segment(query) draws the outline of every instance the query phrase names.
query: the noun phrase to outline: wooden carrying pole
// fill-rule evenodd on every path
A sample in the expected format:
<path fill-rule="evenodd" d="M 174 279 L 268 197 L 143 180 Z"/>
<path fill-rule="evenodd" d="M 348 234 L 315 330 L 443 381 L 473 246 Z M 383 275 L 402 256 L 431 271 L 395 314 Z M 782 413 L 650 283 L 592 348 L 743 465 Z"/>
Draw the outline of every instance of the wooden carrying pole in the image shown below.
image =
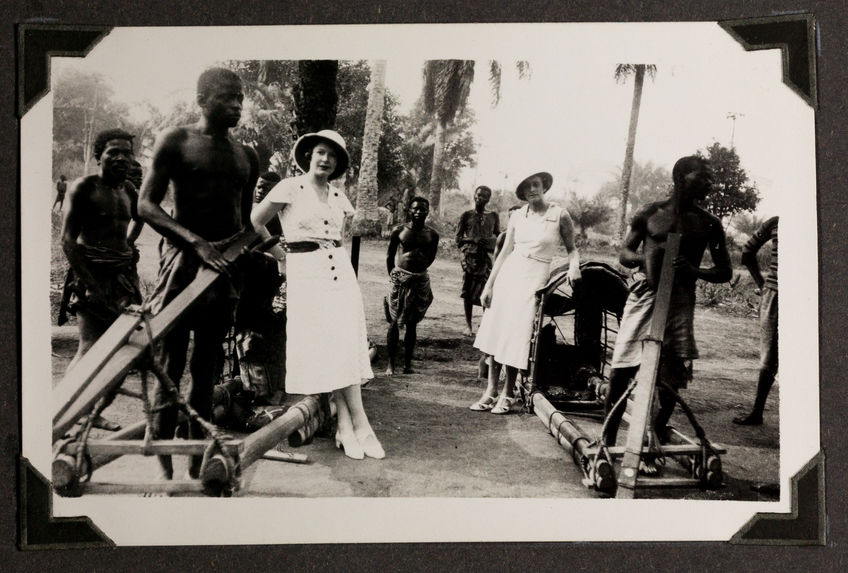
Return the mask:
<path fill-rule="evenodd" d="M 670 304 L 674 277 L 673 261 L 678 255 L 681 237 L 679 233 L 669 233 L 666 243 L 659 283 L 654 302 L 649 337 L 643 341 L 640 367 L 638 372 L 632 407 L 632 413 L 619 475 L 616 498 L 634 499 L 643 443 L 649 422 L 662 346 Z"/>
<path fill-rule="evenodd" d="M 69 371 L 54 392 L 55 413 L 53 419 L 53 441 L 59 440 L 82 416 L 90 412 L 97 400 L 121 382 L 133 365 L 147 352 L 150 341 L 146 329 L 140 328 L 140 321 L 118 319 L 106 332 L 81 360 L 80 364 L 87 364 L 86 371 L 78 366 Z M 150 321 L 153 339 L 157 340 L 169 331 L 199 297 L 207 291 L 220 274 L 211 268 L 203 267 L 198 272 L 196 278 Z M 238 238 L 222 255 L 228 262 L 232 262 L 251 244 L 258 238 L 257 234 L 249 232 Z M 117 340 L 123 343 L 120 347 L 109 340 Z"/>
<path fill-rule="evenodd" d="M 590 459 L 588 452 L 592 441 L 570 420 L 555 409 L 542 393 L 534 392 L 531 399 L 533 410 L 543 422 L 562 448 L 571 455 L 574 461 L 583 472 L 588 472 L 588 476 L 598 490 L 611 490 L 615 484 L 612 467 L 608 460 L 599 458 L 594 468 L 590 467 Z"/>
<path fill-rule="evenodd" d="M 240 464 L 242 471 L 259 459 L 269 450 L 273 448 L 279 443 L 306 423 L 309 419 L 318 415 L 319 407 L 319 398 L 314 395 L 308 395 L 292 406 L 282 415 L 245 438 L 243 442 L 242 452 L 240 458 Z"/>

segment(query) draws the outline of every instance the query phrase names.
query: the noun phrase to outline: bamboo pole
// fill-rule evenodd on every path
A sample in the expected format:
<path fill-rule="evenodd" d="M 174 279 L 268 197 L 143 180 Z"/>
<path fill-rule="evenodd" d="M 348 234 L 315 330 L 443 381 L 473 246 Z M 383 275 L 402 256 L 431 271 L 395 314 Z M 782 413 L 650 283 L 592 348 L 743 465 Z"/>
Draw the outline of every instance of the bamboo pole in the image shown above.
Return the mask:
<path fill-rule="evenodd" d="M 590 467 L 591 463 L 589 453 L 591 441 L 579 427 L 552 406 L 542 393 L 536 391 L 531 398 L 534 412 L 543 422 L 562 448 L 571 455 L 576 464 L 586 473 L 588 469 L 589 475 L 597 489 L 604 491 L 611 490 L 615 484 L 612 467 L 607 459 L 597 459 L 594 468 Z"/>
<path fill-rule="evenodd" d="M 692 455 L 701 452 L 701 446 L 681 443 L 679 444 L 668 444 L 661 446 L 661 453 L 667 456 Z M 604 449 L 614 458 L 622 457 L 627 449 L 623 446 L 611 446 Z M 590 456 L 599 451 L 597 447 L 586 448 L 585 453 Z M 649 447 L 643 446 L 643 453 L 651 453 Z"/>
<path fill-rule="evenodd" d="M 123 439 L 125 440 L 88 440 L 87 451 L 92 455 L 120 456 L 125 455 L 202 455 L 209 446 L 209 440 L 190 440 L 180 439 L 151 441 L 148 445 L 139 440 Z M 231 456 L 238 455 L 242 448 L 242 440 L 228 440 L 222 443 L 223 451 Z M 68 448 L 69 453 L 76 453 L 79 444 L 74 444 Z"/>
<path fill-rule="evenodd" d="M 203 484 L 197 480 L 167 480 L 165 481 L 133 482 L 93 482 L 85 485 L 85 492 L 89 494 L 163 494 L 186 493 L 205 493 Z"/>
<path fill-rule="evenodd" d="M 306 423 L 311 418 L 317 415 L 319 408 L 318 396 L 311 395 L 305 397 L 291 407 L 281 416 L 244 439 L 242 452 L 240 458 L 241 469 L 243 470 L 262 457 L 265 453 Z"/>
<path fill-rule="evenodd" d="M 61 489 L 72 483 L 76 475 L 75 461 L 74 456 L 79 445 L 75 442 L 69 442 L 59 451 L 54 453 L 54 458 L 52 464 L 52 477 L 54 489 Z M 144 420 L 116 432 L 101 441 L 106 442 L 139 439 L 144 436 L 146 424 Z M 91 467 L 87 470 L 92 473 L 97 469 L 122 456 L 116 453 L 92 456 Z"/>
<path fill-rule="evenodd" d="M 325 413 L 325 408 L 320 407 L 321 401 L 325 399 L 329 404 L 329 417 L 331 418 L 336 415 L 336 409 L 335 402 L 328 397 L 325 398 L 322 396 L 319 400 L 319 404 L 318 413 L 310 418 L 299 428 L 288 436 L 288 445 L 291 447 L 299 447 L 311 443 L 316 432 L 326 424 L 327 420 Z"/>

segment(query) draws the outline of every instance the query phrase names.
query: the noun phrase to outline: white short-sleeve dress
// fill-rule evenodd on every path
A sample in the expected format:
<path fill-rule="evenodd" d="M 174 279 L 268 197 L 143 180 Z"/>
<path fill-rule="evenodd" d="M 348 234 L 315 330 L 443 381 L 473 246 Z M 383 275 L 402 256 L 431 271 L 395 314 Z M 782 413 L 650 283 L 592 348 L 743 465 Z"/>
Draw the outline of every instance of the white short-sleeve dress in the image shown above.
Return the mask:
<path fill-rule="evenodd" d="M 494 283 L 491 305 L 483 314 L 474 346 L 495 359 L 498 363 L 525 370 L 528 364 L 530 344 L 536 312 L 536 291 L 544 285 L 549 276 L 550 264 L 558 248 L 563 245 L 559 228 L 559 224 L 562 208 L 551 203 L 544 215 L 538 216 L 529 213 L 527 206 L 513 212 L 509 222 L 514 228 L 514 248 L 502 265 Z"/>
<path fill-rule="evenodd" d="M 313 394 L 343 388 L 374 377 L 369 358 L 365 316 L 361 292 L 346 249 L 332 246 L 330 241 L 341 241 L 341 229 L 345 216 L 354 212 L 354 208 L 342 191 L 331 186 L 326 203 L 320 200 L 306 175 L 283 180 L 268 193 L 268 200 L 284 204 L 278 214 L 286 242 L 316 241 L 322 244 L 322 248 L 306 253 L 288 253 L 286 260 L 287 289 L 286 360 L 286 392 L 292 394 Z"/>

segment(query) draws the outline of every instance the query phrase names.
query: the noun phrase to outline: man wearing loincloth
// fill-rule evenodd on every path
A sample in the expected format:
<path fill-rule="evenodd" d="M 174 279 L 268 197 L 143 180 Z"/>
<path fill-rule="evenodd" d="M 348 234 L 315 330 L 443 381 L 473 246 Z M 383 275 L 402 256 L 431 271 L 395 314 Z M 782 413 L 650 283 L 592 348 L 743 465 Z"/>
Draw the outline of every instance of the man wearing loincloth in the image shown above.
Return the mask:
<path fill-rule="evenodd" d="M 76 314 L 78 321 L 79 343 L 77 352 L 69 365 L 69 371 L 107 329 L 128 305 L 141 303 L 141 297 L 136 266 L 139 255 L 132 242 L 141 230 L 141 223 L 137 214 L 137 194 L 133 185 L 125 180 L 133 159 L 133 135 L 119 129 L 102 131 L 96 136 L 93 146 L 93 154 L 99 165 L 99 173 L 81 178 L 72 184 L 63 207 L 62 246 L 70 266 L 66 280 L 58 320 L 59 326 L 67 322 L 67 313 Z M 120 429 L 119 425 L 99 416 L 93 423 L 94 427 L 114 431 Z M 106 406 L 114 399 L 114 393 L 109 393 L 104 399 Z"/>
<path fill-rule="evenodd" d="M 222 366 L 222 343 L 232 324 L 241 286 L 240 276 L 227 263 L 222 253 L 250 223 L 249 217 L 258 175 L 258 158 L 253 149 L 232 139 L 228 130 L 236 126 L 241 116 L 243 93 L 241 80 L 234 72 L 220 68 L 203 71 L 198 80 L 196 100 L 201 111 L 201 119 L 194 125 L 167 129 L 158 137 L 154 147 L 151 168 L 142 186 L 139 203 L 140 216 L 163 236 L 158 280 L 150 303 L 152 312 L 157 313 L 192 282 L 201 266 L 209 267 L 222 274 L 209 290 L 162 340 L 160 360 L 169 377 L 179 386 L 186 362 L 190 335 L 193 331 L 193 349 L 189 363 L 192 387 L 187 401 L 205 420 L 210 418 L 213 387 Z M 177 415 L 176 407 L 167 407 L 156 414 L 153 433 L 160 440 L 174 437 Z M 170 456 L 159 456 L 163 478 L 172 479 L 173 471 Z M 173 215 L 169 214 L 160 206 L 170 185 L 173 190 Z M 199 474 L 201 458 L 194 455 L 189 468 L 189 477 L 194 478 Z M 173 400 L 158 385 L 156 399 L 157 405 Z M 189 431 L 192 437 L 199 439 L 203 436 L 199 424 L 192 424 Z"/>
<path fill-rule="evenodd" d="M 480 306 L 480 295 L 492 268 L 492 260 L 491 255 L 495 247 L 495 243 L 500 232 L 498 214 L 484 210 L 491 197 L 491 189 L 486 186 L 478 186 L 474 193 L 474 208 L 462 213 L 457 227 L 456 242 L 462 255 L 461 262 L 463 277 L 461 296 L 464 300 L 464 308 L 467 328 L 465 334 L 469 336 L 473 335 L 472 326 L 472 310 L 474 305 Z"/>
<path fill-rule="evenodd" d="M 747 415 L 734 418 L 732 422 L 742 425 L 762 425 L 763 415 L 767 398 L 775 379 L 778 368 L 778 217 L 772 217 L 764 222 L 742 247 L 742 262 L 749 271 L 761 294 L 759 310 L 760 334 L 760 369 L 755 400 L 752 411 Z M 763 246 L 771 242 L 771 252 L 769 268 L 764 278 L 757 259 L 757 254 Z"/>
<path fill-rule="evenodd" d="M 681 234 L 680 252 L 674 260 L 674 279 L 658 374 L 658 378 L 675 390 L 686 387 L 692 376 L 692 360 L 698 357 L 693 328 L 696 280 L 701 279 L 715 284 L 730 281 L 732 272 L 721 221 L 697 205 L 711 190 L 713 176 L 708 160 L 698 156 L 688 156 L 677 161 L 672 172 L 674 187 L 669 199 L 648 204 L 635 213 L 620 253 L 620 263 L 629 268 L 639 268 L 633 276 L 614 348 L 609 390 L 606 401 L 607 411 L 624 394 L 629 382 L 635 375 L 641 362 L 642 345 L 649 333 L 656 291 L 667 235 L 672 232 Z M 675 406 L 675 398 L 664 386 L 658 385 L 659 410 L 654 420 L 654 430 L 662 442 L 665 438 L 666 427 Z M 609 420 L 605 443 L 614 446 L 623 408 L 619 408 Z M 702 268 L 699 264 L 707 247 L 711 255 L 713 266 Z M 648 458 L 640 470 L 647 474 L 655 474 L 658 470 Z"/>
<path fill-rule="evenodd" d="M 416 197 L 411 200 L 409 210 L 410 221 L 395 228 L 391 234 L 387 252 L 387 269 L 390 277 L 391 291 L 388 297 L 384 298 L 384 308 L 389 325 L 387 339 L 387 349 L 389 357 L 389 365 L 385 374 L 393 375 L 395 371 L 395 360 L 399 339 L 399 326 L 405 326 L 406 330 L 404 341 L 404 374 L 412 373 L 412 356 L 417 337 L 417 323 L 421 321 L 433 299 L 429 277 L 427 270 L 435 259 L 439 238 L 438 233 L 424 224 L 429 212 L 429 201 L 422 197 Z"/>

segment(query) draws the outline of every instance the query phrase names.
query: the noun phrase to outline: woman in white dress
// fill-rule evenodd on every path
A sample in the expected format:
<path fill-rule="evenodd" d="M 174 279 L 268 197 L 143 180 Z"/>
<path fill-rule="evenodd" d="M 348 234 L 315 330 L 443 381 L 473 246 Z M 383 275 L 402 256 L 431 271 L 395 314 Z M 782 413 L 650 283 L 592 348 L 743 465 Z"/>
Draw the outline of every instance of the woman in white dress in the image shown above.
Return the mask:
<path fill-rule="evenodd" d="M 297 394 L 333 393 L 338 417 L 336 447 L 343 447 L 347 456 L 356 459 L 365 457 L 382 458 L 386 455 L 367 418 L 361 396 L 361 382 L 372 378 L 362 297 L 349 257 L 341 242 L 344 221 L 355 210 L 342 191 L 331 186 L 328 182 L 342 176 L 350 163 L 343 138 L 331 129 L 303 135 L 293 147 L 294 160 L 306 174 L 284 180 L 277 184 L 252 211 L 251 221 L 257 232 L 266 235 L 265 224 L 276 214 L 279 218 L 285 239 L 287 289 L 286 362 L 286 392 Z M 279 261 L 285 254 L 279 245 L 270 250 Z"/>
<path fill-rule="evenodd" d="M 517 372 L 527 368 L 530 344 L 536 309 L 535 292 L 543 286 L 549 276 L 551 260 L 559 247 L 564 246 L 569 254 L 568 279 L 573 282 L 580 279 L 579 255 L 575 246 L 573 224 L 567 210 L 546 201 L 544 195 L 551 187 L 552 177 L 548 172 L 538 172 L 524 179 L 516 188 L 516 196 L 527 204 L 512 213 L 509 219 L 503 247 L 498 255 L 481 296 L 481 301 L 486 310 L 483 315 L 474 346 L 491 357 L 487 387 L 481 398 L 470 406 L 471 410 L 507 414 L 516 400 L 514 395 Z M 506 367 L 505 383 L 498 398 L 497 387 L 502 366 Z"/>

